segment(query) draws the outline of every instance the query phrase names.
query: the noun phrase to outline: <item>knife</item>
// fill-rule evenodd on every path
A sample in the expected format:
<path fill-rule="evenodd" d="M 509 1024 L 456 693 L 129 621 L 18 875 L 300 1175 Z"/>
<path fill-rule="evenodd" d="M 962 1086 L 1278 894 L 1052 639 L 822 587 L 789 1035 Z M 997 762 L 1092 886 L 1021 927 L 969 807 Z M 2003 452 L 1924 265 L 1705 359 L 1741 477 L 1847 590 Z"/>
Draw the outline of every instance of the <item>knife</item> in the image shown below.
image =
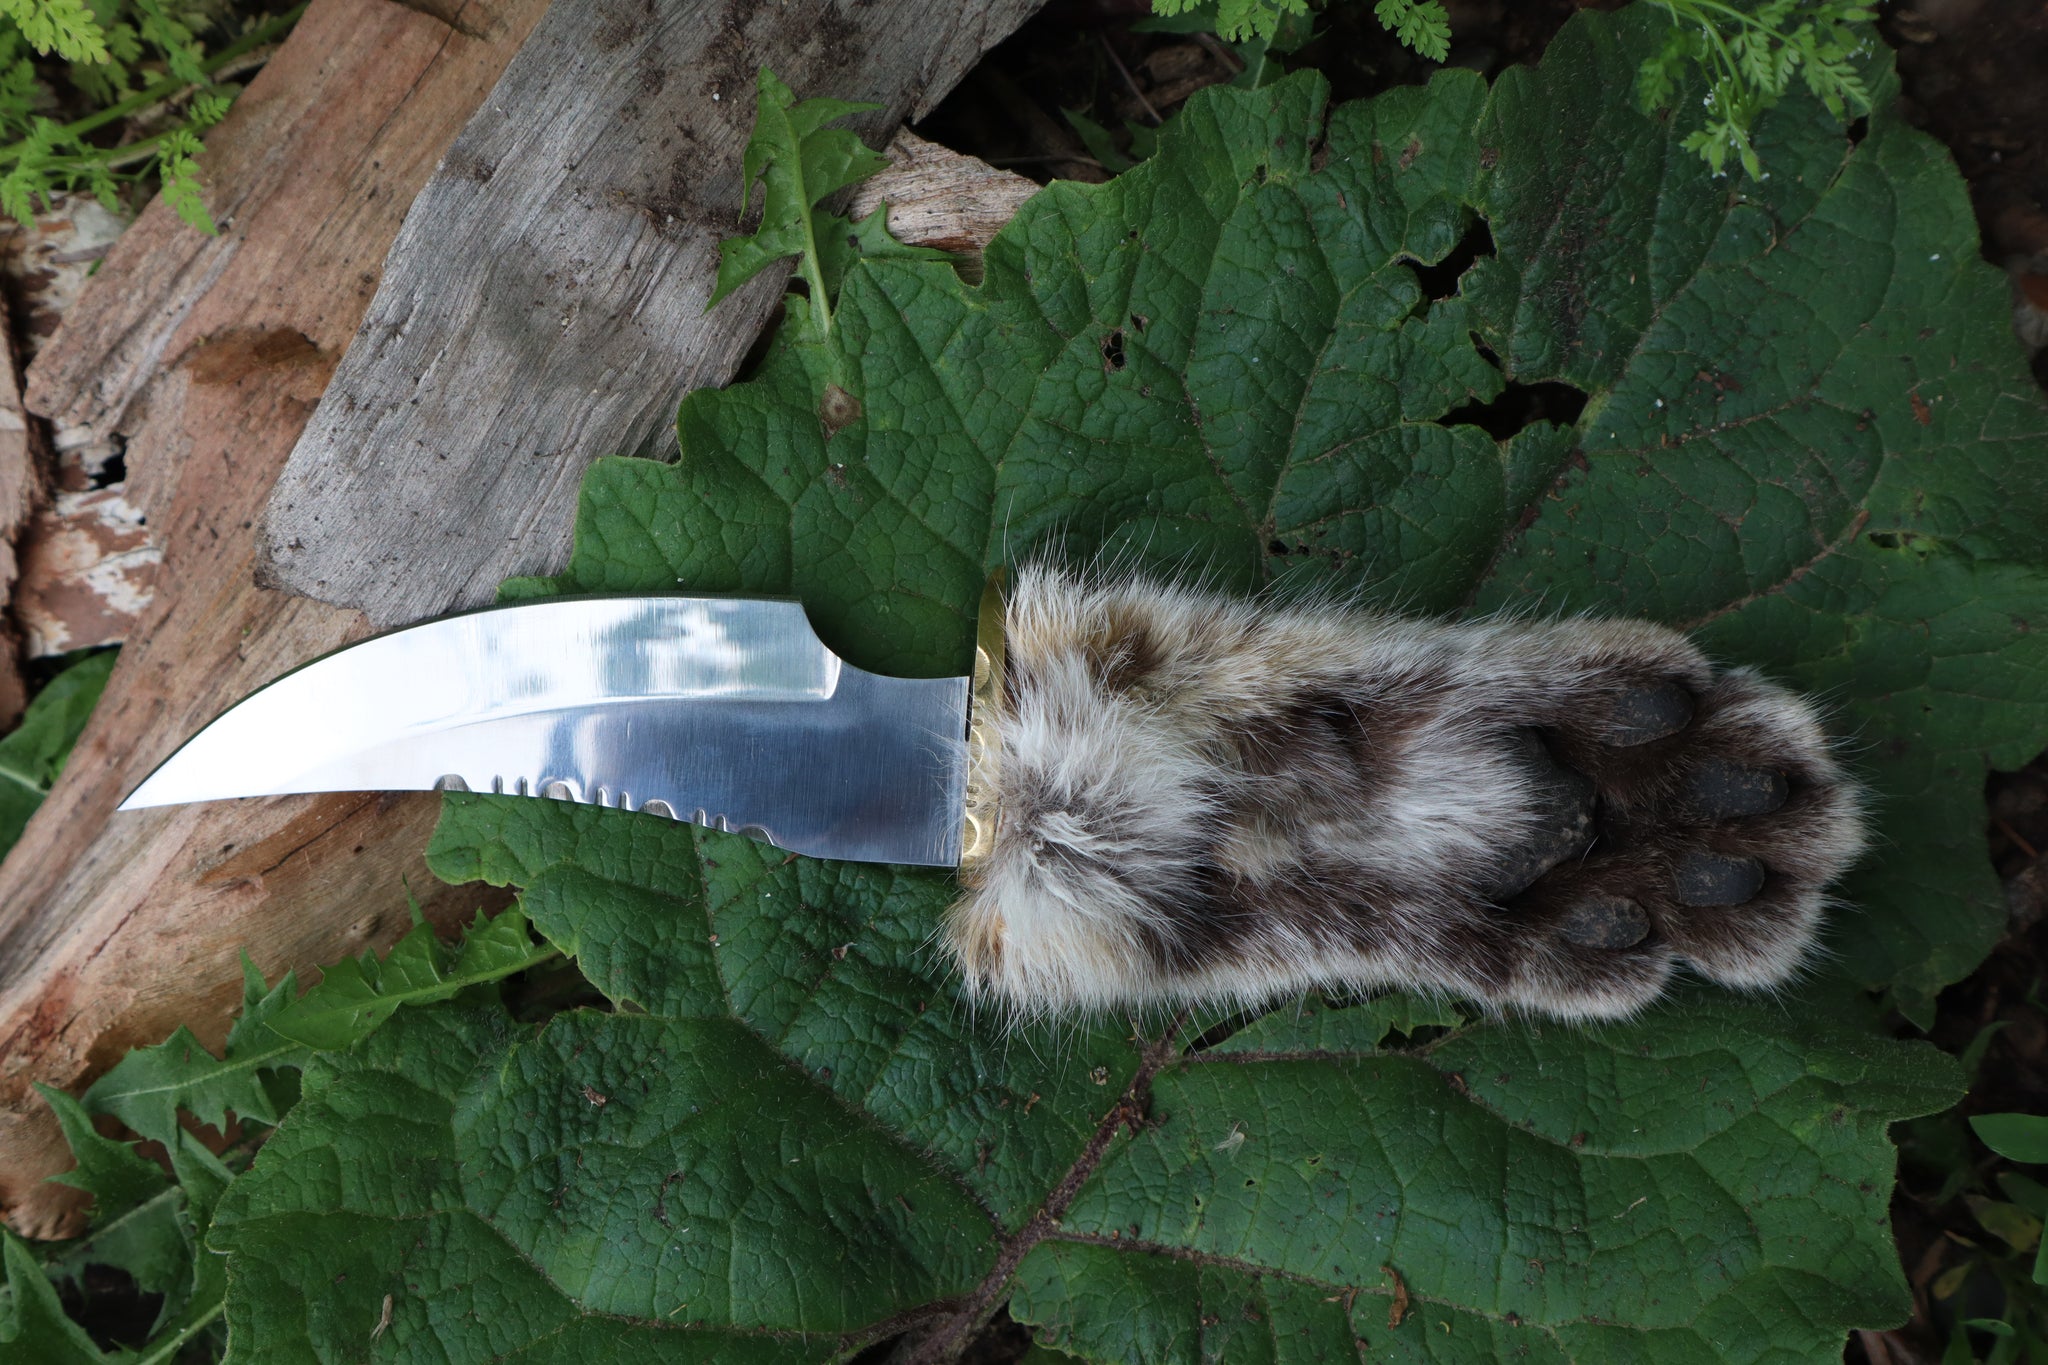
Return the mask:
<path fill-rule="evenodd" d="M 120 805 L 123 810 L 251 796 L 366 790 L 468 791 L 555 798 L 686 820 L 817 857 L 939 866 L 959 863 L 964 819 L 969 678 L 905 679 L 875 675 L 845 662 L 822 644 L 796 601 L 729 597 L 563 597 L 480 609 L 405 627 L 336 650 L 277 679 L 232 707 L 178 749 Z"/>
<path fill-rule="evenodd" d="M 814 857 L 958 868 L 963 889 L 940 934 L 973 997 L 989 997 L 1018 1014 L 1195 999 L 1253 1005 L 1312 986 L 1428 988 L 1567 1018 L 1620 1017 L 1646 1005 L 1681 965 L 1728 986 L 1769 989 L 1793 978 L 1812 953 L 1828 890 L 1863 848 L 1862 799 L 1807 700 L 1745 668 L 1717 668 L 1679 632 L 1637 620 L 1418 621 L 1331 604 L 1251 602 L 1171 583 L 1028 564 L 984 593 L 972 677 L 906 680 L 859 670 L 824 646 L 796 601 L 712 596 L 566 597 L 487 608 L 390 631 L 315 660 L 240 701 L 172 754 L 120 809 L 260 795 L 359 790 L 475 791 L 576 801 L 697 823 Z"/>

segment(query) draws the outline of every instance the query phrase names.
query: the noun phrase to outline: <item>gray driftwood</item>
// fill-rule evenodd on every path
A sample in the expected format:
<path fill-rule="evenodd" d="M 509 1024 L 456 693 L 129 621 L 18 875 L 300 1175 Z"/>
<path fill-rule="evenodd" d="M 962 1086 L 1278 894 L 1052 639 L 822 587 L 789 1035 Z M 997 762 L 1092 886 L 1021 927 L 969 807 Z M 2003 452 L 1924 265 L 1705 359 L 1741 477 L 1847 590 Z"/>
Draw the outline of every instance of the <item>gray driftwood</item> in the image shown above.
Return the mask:
<path fill-rule="evenodd" d="M 734 232 L 740 203 L 740 154 L 753 120 L 756 69 L 765 63 L 802 95 L 876 101 L 882 108 L 848 122 L 872 143 L 928 110 L 988 47 L 1009 33 L 1041 0 L 806 0 L 753 4 L 732 0 L 557 1 L 452 147 L 405 221 L 364 324 L 278 481 L 263 525 L 264 582 L 341 606 L 358 607 L 379 627 L 489 601 L 503 577 L 558 569 L 566 557 L 577 484 L 594 457 L 665 449 L 675 405 L 687 390 L 727 382 L 780 293 L 775 271 L 721 303 L 715 326 L 704 319 L 720 238 Z"/>

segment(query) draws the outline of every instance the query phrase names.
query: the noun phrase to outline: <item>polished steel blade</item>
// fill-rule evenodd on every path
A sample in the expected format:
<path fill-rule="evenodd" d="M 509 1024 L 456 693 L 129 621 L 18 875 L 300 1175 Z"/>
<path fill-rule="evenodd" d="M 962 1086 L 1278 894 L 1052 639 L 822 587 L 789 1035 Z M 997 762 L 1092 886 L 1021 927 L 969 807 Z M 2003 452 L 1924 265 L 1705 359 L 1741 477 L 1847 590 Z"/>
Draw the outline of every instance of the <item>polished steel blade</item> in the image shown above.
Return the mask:
<path fill-rule="evenodd" d="M 120 809 L 250 796 L 335 791 L 453 789 L 568 799 L 648 812 L 754 835 L 785 849 L 820 857 L 948 866 L 958 862 L 965 788 L 968 678 L 909 680 L 871 674 L 843 662 L 819 641 L 797 602 L 735 598 L 561 598 L 482 610 L 408 627 L 342 649 L 286 675 L 234 706 L 186 743 L 133 793 Z"/>

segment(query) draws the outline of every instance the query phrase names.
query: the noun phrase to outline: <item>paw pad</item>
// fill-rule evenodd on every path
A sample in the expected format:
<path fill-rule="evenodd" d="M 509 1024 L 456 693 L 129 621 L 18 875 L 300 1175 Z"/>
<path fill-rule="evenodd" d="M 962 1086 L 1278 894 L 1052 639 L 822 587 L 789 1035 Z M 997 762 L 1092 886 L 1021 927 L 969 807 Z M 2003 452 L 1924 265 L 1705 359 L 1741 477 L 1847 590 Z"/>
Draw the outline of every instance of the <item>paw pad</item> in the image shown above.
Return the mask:
<path fill-rule="evenodd" d="M 1758 768 L 1746 767 L 1722 758 L 1710 758 L 1696 767 L 1688 781 L 1683 796 L 1696 815 L 1709 820 L 1729 819 L 1772 813 L 1781 808 L 1789 797 L 1789 785 L 1783 774 Z"/>
<path fill-rule="evenodd" d="M 1615 747 L 1634 747 L 1669 737 L 1682 731 L 1691 721 L 1695 712 L 1695 701 L 1690 692 L 1677 682 L 1665 682 L 1628 690 L 1612 701 L 1598 735 L 1602 742 Z"/>
<path fill-rule="evenodd" d="M 1647 913 L 1635 902 L 1619 896 L 1597 896 L 1577 903 L 1564 917 L 1559 926 L 1559 935 L 1567 942 L 1579 947 L 1601 950 L 1616 950 L 1634 947 L 1649 935 L 1651 925 Z"/>
<path fill-rule="evenodd" d="M 1681 858 L 1673 872 L 1673 894 L 1682 905 L 1698 908 L 1724 907 L 1745 904 L 1763 887 L 1767 875 L 1763 864 L 1756 859 L 1695 852 Z"/>
<path fill-rule="evenodd" d="M 1596 834 L 1579 858 L 1552 862 L 1517 892 L 1504 913 L 1548 938 L 1520 948 L 1514 999 L 1549 1011 L 1594 1015 L 1626 1012 L 1655 996 L 1672 963 L 1685 963 L 1717 983 L 1748 988 L 1789 980 L 1811 951 L 1828 885 L 1843 873 L 1863 846 L 1858 793 L 1836 762 L 1808 702 L 1741 669 L 1676 682 L 1633 683 L 1557 707 L 1544 736 L 1594 790 Z M 1536 829 L 1549 828 L 1559 779 L 1532 784 L 1525 801 Z"/>

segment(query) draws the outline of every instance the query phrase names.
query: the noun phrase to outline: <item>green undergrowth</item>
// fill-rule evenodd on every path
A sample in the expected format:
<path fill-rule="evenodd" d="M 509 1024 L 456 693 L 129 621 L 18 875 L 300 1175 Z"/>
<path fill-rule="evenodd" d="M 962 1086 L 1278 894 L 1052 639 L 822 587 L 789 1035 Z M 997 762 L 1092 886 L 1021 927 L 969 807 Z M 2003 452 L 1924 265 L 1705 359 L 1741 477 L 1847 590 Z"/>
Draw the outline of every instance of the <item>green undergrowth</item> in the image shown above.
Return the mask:
<path fill-rule="evenodd" d="M 1681 87 L 1703 82 L 1701 120 L 1680 143 L 1719 176 L 1732 160 L 1753 180 L 1766 174 L 1752 134 L 1758 119 L 1799 82 L 1840 121 L 1862 117 L 1871 107 L 1863 69 L 1878 48 L 1873 5 L 1855 0 L 1643 0 L 1669 18 L 1662 45 L 1641 61 L 1634 76 L 1641 109 L 1652 114 L 1686 108 L 1675 101 Z M 1305 40 L 1315 17 L 1309 0 L 1151 0 L 1155 13 L 1184 31 L 1210 31 L 1235 44 L 1245 68 L 1237 83 L 1263 83 L 1258 72 Z M 1373 17 L 1411 51 L 1438 63 L 1449 58 L 1452 33 L 1449 14 L 1440 0 L 1374 0 Z M 1124 155 L 1110 148 L 1106 158 L 1085 127 L 1076 123 L 1092 154 L 1114 171 Z"/>
<path fill-rule="evenodd" d="M 523 912 L 514 909 L 475 924 L 457 946 L 444 945 L 420 922 L 382 960 L 370 954 L 329 967 L 318 984 L 301 992 L 292 973 L 270 986 L 245 958 L 243 1005 L 218 1054 L 182 1027 L 162 1044 L 134 1050 L 77 1098 L 41 1085 L 78 1163 L 57 1179 L 92 1196 L 92 1227 L 72 1241 L 28 1245 L 0 1224 L 0 1360 L 18 1365 L 137 1365 L 219 1358 L 226 1341 L 227 1278 L 225 1260 L 206 1245 L 220 1200 L 248 1164 L 259 1141 L 299 1099 L 299 1077 L 324 1053 L 351 1047 L 377 1031 L 401 1006 L 463 999 L 557 956 L 555 948 L 534 940 Z M 96 1341 L 65 1310 L 63 1290 L 93 1318 L 89 1266 L 117 1267 L 159 1305 L 141 1340 L 130 1343 Z M 99 1133 L 93 1116 L 114 1120 L 162 1157 L 150 1160 L 135 1145 Z M 181 1116 L 236 1140 L 208 1145 Z"/>
<path fill-rule="evenodd" d="M 240 70 L 249 54 L 283 38 L 304 8 L 302 4 L 277 15 L 251 14 L 226 0 L 171 4 L 161 0 L 0 0 L 0 209 L 26 227 L 57 192 L 83 190 L 115 210 L 129 186 L 154 183 L 181 218 L 204 233 L 217 230 L 203 202 L 198 163 L 204 131 L 223 118 L 241 88 L 222 74 Z"/>
<path fill-rule="evenodd" d="M 76 657 L 41 689 L 23 713 L 17 727 L 0 738 L 0 857 L 15 844 L 29 820 L 61 773 L 111 673 L 117 654 L 110 650 Z"/>
<path fill-rule="evenodd" d="M 1794 89 L 1755 122 L 1767 180 L 1709 180 L 1673 120 L 1643 114 L 1629 94 L 1666 21 L 1644 9 L 1574 19 L 1538 66 L 1487 83 L 1465 71 L 1333 109 L 1315 75 L 1199 95 L 1163 130 L 1156 155 L 1104 186 L 1052 185 L 991 244 L 976 288 L 939 260 L 846 259 L 824 327 L 816 234 L 757 239 L 756 265 L 793 253 L 810 284 L 750 380 L 683 402 L 678 463 L 606 459 L 585 478 L 568 572 L 507 585 L 507 596 L 687 590 L 797 595 L 832 648 L 866 669 L 933 676 L 964 669 L 986 573 L 1048 541 L 1253 588 L 1339 590 L 1414 612 L 1591 611 L 1658 618 L 1827 701 L 1875 795 L 1881 848 L 1846 888 L 1822 970 L 1776 998 L 1684 987 L 1635 1022 L 1584 1029 L 1483 1017 L 1452 1002 L 1307 998 L 1251 1019 L 1097 1019 L 1008 1031 L 967 1009 L 931 942 L 955 888 L 944 872 L 796 859 L 750 841 L 638 815 L 531 800 L 449 795 L 428 858 L 439 877 L 520 887 L 490 971 L 333 973 L 340 999 L 292 1015 L 260 982 L 223 1059 L 187 1043 L 103 1079 L 82 1106 L 171 1139 L 174 1112 L 267 1123 L 298 1098 L 250 1167 L 182 1182 L 188 1262 L 218 1272 L 230 1361 L 828 1361 L 897 1339 L 946 1360 L 1000 1307 L 1036 1333 L 1041 1361 L 1819 1361 L 1839 1359 L 1845 1330 L 1900 1322 L 1911 1304 L 1888 1230 L 1893 1121 L 1946 1108 L 1961 1090 L 1952 1059 L 1883 1032 L 1887 1008 L 1918 1019 L 1997 939 L 2004 911 L 1981 845 L 1985 765 L 2019 765 L 2048 739 L 2047 650 L 2028 618 L 2048 585 L 2048 418 L 2005 328 L 2002 283 L 1979 260 L 1966 195 L 1945 155 L 1901 120 L 1880 62 L 1867 127 L 1851 140 L 1821 101 Z M 535 1022 L 507 1006 L 492 972 L 554 950 L 571 957 L 601 1001 Z M 792 119 L 748 161 L 783 207 L 815 204 L 814 122 Z M 14 1245 L 0 1344 L 46 1328 L 54 1299 Z M 146 1190 L 133 1169 L 102 1209 Z"/>

